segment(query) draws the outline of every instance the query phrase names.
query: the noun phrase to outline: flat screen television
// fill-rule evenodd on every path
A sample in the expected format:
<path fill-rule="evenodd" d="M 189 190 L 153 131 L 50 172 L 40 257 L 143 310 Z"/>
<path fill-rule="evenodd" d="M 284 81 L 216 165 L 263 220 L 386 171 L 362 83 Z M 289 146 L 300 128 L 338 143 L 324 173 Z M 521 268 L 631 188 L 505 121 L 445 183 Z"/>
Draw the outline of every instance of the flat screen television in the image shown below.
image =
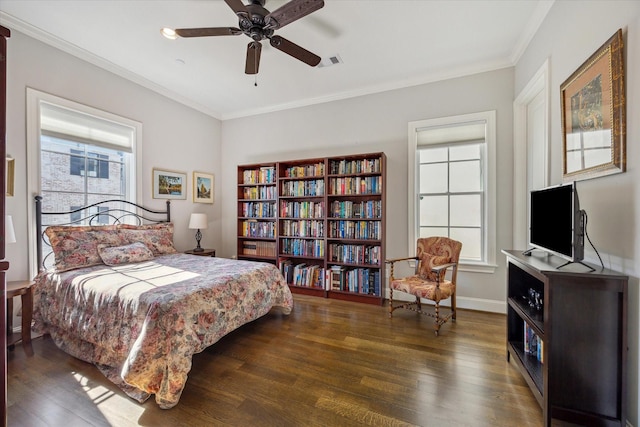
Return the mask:
<path fill-rule="evenodd" d="M 584 254 L 584 217 L 579 205 L 579 200 L 575 183 L 576 182 L 530 191 L 530 215 L 529 244 L 534 248 L 540 249 L 563 258 L 570 262 L 582 262 Z"/>

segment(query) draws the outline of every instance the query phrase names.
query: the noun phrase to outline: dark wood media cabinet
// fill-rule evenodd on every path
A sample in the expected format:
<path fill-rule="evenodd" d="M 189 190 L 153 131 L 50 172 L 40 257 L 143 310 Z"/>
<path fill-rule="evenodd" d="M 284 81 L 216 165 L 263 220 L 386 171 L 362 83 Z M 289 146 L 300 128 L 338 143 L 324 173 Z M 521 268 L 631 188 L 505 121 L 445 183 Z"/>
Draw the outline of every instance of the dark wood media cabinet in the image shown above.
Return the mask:
<path fill-rule="evenodd" d="M 584 425 L 626 426 L 627 296 L 628 276 L 606 269 L 587 273 L 585 265 L 571 264 L 558 269 L 565 261 L 560 258 L 535 251 L 530 255 L 523 255 L 522 251 L 504 250 L 508 262 L 507 283 L 507 360 L 512 360 L 519 369 L 543 409 L 543 426 L 550 426 L 553 418 Z M 540 296 L 539 305 L 530 304 L 530 291 Z M 542 351 L 531 351 L 538 348 Z"/>

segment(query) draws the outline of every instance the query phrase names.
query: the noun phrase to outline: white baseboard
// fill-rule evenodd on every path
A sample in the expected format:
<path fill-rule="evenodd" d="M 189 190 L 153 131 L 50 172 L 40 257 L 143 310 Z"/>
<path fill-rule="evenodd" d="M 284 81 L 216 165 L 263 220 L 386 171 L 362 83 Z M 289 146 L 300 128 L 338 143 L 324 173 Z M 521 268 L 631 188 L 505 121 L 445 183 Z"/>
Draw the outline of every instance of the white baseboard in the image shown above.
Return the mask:
<path fill-rule="evenodd" d="M 506 314 L 506 302 L 502 301 L 485 299 L 466 297 L 457 296 L 456 302 L 458 308 L 488 312 Z M 415 301 L 412 297 L 407 294 L 401 293 L 394 293 L 394 300 L 403 301 Z M 450 307 L 449 299 L 441 304 L 444 307 Z M 425 304 L 433 304 L 429 301 L 424 301 Z"/>

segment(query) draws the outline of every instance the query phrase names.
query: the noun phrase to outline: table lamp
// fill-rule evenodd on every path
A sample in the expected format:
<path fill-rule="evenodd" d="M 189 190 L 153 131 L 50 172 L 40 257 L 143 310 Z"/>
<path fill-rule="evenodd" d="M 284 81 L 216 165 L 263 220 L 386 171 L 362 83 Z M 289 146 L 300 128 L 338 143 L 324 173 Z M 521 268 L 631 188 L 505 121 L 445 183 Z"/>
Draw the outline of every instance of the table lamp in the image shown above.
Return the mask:
<path fill-rule="evenodd" d="M 5 224 L 5 243 L 16 243 L 16 238 L 13 224 L 12 217 L 11 215 L 6 215 Z"/>
<path fill-rule="evenodd" d="M 198 229 L 195 236 L 197 243 L 197 247 L 192 251 L 197 252 L 201 252 L 205 250 L 200 246 L 200 242 L 202 237 L 201 229 L 207 229 L 207 215 L 203 213 L 191 213 L 188 229 Z"/>

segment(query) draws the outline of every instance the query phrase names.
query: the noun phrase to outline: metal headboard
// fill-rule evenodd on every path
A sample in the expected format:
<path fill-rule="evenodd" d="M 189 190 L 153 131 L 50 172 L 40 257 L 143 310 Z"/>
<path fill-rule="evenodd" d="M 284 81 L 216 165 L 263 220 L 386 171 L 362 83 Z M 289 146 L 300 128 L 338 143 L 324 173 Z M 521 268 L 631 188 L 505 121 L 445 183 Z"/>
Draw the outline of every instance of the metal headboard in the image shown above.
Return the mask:
<path fill-rule="evenodd" d="M 78 208 L 74 210 L 61 212 L 43 211 L 43 197 L 38 194 L 35 198 L 36 216 L 36 244 L 38 269 L 44 268 L 46 261 L 50 254 L 43 256 L 43 244 L 51 247 L 42 228 L 53 225 L 59 226 L 90 225 L 104 225 L 106 220 L 108 224 L 133 224 L 138 225 L 171 222 L 170 207 L 170 200 L 166 200 L 166 210 L 153 210 L 125 200 L 115 199 L 106 200 Z"/>

